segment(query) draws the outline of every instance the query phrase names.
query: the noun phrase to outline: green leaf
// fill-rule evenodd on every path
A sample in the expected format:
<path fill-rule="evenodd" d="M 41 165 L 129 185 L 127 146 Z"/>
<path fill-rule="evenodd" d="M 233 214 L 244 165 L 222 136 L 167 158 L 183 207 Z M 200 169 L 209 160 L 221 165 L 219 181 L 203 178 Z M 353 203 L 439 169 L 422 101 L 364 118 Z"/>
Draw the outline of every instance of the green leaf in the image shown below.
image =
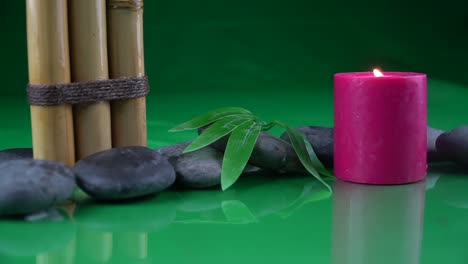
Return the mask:
<path fill-rule="evenodd" d="M 241 174 L 245 167 L 253 150 L 253 149 L 261 131 L 261 125 L 252 120 L 247 122 L 246 122 L 233 130 L 227 144 L 224 155 L 222 167 L 221 181 L 222 189 L 225 190 L 229 188 L 233 184 L 234 184 Z"/>
<path fill-rule="evenodd" d="M 224 215 L 225 215 L 227 220 L 231 223 L 253 223 L 258 222 L 257 218 L 255 216 L 251 211 L 245 204 L 240 201 L 236 200 L 229 200 L 227 201 L 223 201 L 221 205 Z"/>
<path fill-rule="evenodd" d="M 334 175 L 327 170 L 323 164 L 318 158 L 311 144 L 305 136 L 304 137 L 304 142 L 308 153 L 311 159 L 312 165 L 313 163 L 314 168 L 316 168 L 318 172 L 325 176 L 329 177 L 334 178 Z"/>
<path fill-rule="evenodd" d="M 243 108 L 237 107 L 223 107 L 225 108 L 220 108 L 209 112 L 204 114 L 189 121 L 181 124 L 169 130 L 169 132 L 176 132 L 180 131 L 196 129 L 204 126 L 214 122 L 228 116 L 243 115 L 248 115 L 252 116 L 251 112 Z"/>
<path fill-rule="evenodd" d="M 237 116 L 231 116 L 225 117 L 217 121 L 210 126 L 189 145 L 184 151 L 184 153 L 190 152 L 207 146 L 221 138 L 229 133 L 239 126 L 246 122 L 251 121 L 255 118 L 252 116 L 235 115 Z"/>
<path fill-rule="evenodd" d="M 308 172 L 314 176 L 318 180 L 328 188 L 330 192 L 333 192 L 331 188 L 322 178 L 317 170 L 314 166 L 314 162 L 309 154 L 305 143 L 307 140 L 304 135 L 304 134 L 297 130 L 289 127 L 283 123 L 279 121 L 274 121 L 272 122 L 284 128 L 288 134 L 292 145 L 299 159 Z"/>

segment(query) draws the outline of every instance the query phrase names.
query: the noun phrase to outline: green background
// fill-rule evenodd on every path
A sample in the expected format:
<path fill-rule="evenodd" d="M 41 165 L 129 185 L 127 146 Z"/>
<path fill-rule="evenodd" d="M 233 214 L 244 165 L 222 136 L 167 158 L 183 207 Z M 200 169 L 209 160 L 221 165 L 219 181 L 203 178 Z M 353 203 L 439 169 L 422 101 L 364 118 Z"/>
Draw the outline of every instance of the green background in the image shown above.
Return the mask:
<path fill-rule="evenodd" d="M 468 12 L 464 1 L 314 1 L 240 0 L 236 1 L 180 0 L 163 1 L 147 0 L 145 4 L 145 60 L 152 91 L 148 99 L 148 119 L 149 145 L 155 147 L 192 139 L 195 133 L 167 133 L 169 128 L 196 115 L 220 106 L 241 106 L 249 109 L 264 119 L 279 119 L 290 125 L 333 125 L 333 73 L 345 71 L 366 71 L 379 66 L 382 70 L 426 72 L 429 78 L 429 124 L 435 127 L 448 129 L 468 123 L 466 103 L 468 96 L 467 54 L 468 44 Z M 151 199 L 123 205 L 108 205 L 85 202 L 75 208 L 71 204 L 67 209 L 73 217 L 60 221 L 46 221 L 32 223 L 10 220 L 0 220 L 0 263 L 316 263 L 395 263 L 394 259 L 405 259 L 403 263 L 468 263 L 468 256 L 465 246 L 468 242 L 468 173 L 449 165 L 430 169 L 425 186 L 385 187 L 384 193 L 349 186 L 348 191 L 357 195 L 343 200 L 340 195 L 308 203 L 321 188 L 309 177 L 282 179 L 267 177 L 243 179 L 226 193 L 218 190 L 190 191 L 169 191 Z M 29 111 L 25 96 L 27 73 L 25 13 L 24 1 L 4 1 L 0 18 L 3 36 L 0 46 L 0 122 L 0 149 L 31 146 Z M 349 226 L 351 243 L 345 248 L 333 248 L 333 241 L 343 239 L 343 234 L 337 231 L 337 226 Z M 351 215 L 342 219 L 337 218 L 340 208 L 350 208 Z M 381 202 L 367 205 L 363 214 L 363 203 L 374 199 Z M 427 188 L 425 199 L 420 200 L 421 188 Z M 408 204 L 425 210 L 423 215 Z M 408 243 L 421 237 L 422 243 Z"/>
<path fill-rule="evenodd" d="M 468 40 L 466 29 L 468 25 L 466 6 L 462 0 L 434 1 L 411 0 L 378 1 L 374 0 L 340 1 L 336 0 L 322 1 L 294 0 L 239 0 L 235 1 L 203 0 L 167 0 L 163 1 L 147 0 L 145 4 L 145 35 L 147 72 L 156 91 L 243 90 L 290 90 L 327 89 L 331 86 L 330 79 L 334 72 L 368 70 L 377 65 L 386 70 L 417 71 L 425 72 L 435 78 L 467 85 L 466 64 Z M 0 91 L 11 94 L 24 94 L 24 85 L 27 81 L 26 35 L 24 14 L 25 10 L 24 1 L 9 1 L 2 4 L 2 14 L 0 18 L 3 36 L 0 50 L 3 62 L 0 67 L 4 84 Z"/>
<path fill-rule="evenodd" d="M 296 0 L 284 1 L 272 0 L 209 1 L 173 0 L 169 1 L 145 1 L 145 49 L 146 67 L 152 89 L 148 102 L 149 132 L 155 135 L 153 146 L 176 139 L 160 127 L 166 128 L 199 113 L 221 106 L 233 105 L 246 107 L 266 119 L 290 119 L 290 125 L 332 125 L 332 75 L 344 71 L 365 71 L 378 67 L 384 70 L 426 72 L 429 77 L 429 124 L 447 129 L 463 124 L 464 97 L 458 95 L 468 84 L 467 66 L 468 16 L 463 1 L 400 1 L 316 1 Z M 0 91 L 4 107 L 19 112 L 3 118 L 1 128 L 5 131 L 21 127 L 20 140 L 0 141 L 1 148 L 30 144 L 29 123 L 26 119 L 27 111 L 25 98 L 22 105 L 9 106 L 7 96 L 25 97 L 25 86 L 27 82 L 27 65 L 25 11 L 25 1 L 9 1 L 4 3 L 0 23 L 4 37 L 0 45 L 0 75 L 3 81 Z M 438 108 L 446 108 L 444 115 Z"/>

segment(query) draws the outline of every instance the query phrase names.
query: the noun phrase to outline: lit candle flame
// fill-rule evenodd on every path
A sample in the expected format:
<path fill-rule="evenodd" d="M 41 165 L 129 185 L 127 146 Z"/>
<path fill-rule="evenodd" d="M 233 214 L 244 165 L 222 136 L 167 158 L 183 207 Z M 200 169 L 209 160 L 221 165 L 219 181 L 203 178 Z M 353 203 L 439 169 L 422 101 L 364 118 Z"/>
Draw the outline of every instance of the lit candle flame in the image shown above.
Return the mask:
<path fill-rule="evenodd" d="M 384 76 L 382 72 L 377 69 L 374 69 L 373 72 L 374 76 L 377 77 L 383 77 Z"/>

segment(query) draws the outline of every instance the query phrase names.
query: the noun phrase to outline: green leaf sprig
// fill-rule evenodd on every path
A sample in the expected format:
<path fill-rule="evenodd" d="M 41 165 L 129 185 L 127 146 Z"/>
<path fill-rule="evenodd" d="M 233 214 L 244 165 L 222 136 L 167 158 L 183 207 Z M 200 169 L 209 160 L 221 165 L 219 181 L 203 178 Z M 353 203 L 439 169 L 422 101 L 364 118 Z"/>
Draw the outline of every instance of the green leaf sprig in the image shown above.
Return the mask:
<path fill-rule="evenodd" d="M 259 118 L 246 109 L 238 107 L 227 107 L 214 110 L 179 125 L 169 130 L 170 132 L 174 132 L 197 129 L 209 125 L 184 151 L 185 153 L 197 150 L 213 143 L 221 138 L 230 134 L 225 150 L 223 158 L 221 178 L 221 186 L 224 191 L 232 186 L 239 178 L 248 162 L 261 131 L 266 131 L 276 126 L 283 127 L 289 136 L 291 144 L 302 164 L 308 172 L 324 185 L 325 185 L 331 193 L 331 187 L 323 180 L 322 175 L 326 177 L 334 177 L 324 166 L 318 158 L 312 146 L 303 133 L 296 129 L 292 128 L 277 120 L 268 123 L 260 121 Z"/>

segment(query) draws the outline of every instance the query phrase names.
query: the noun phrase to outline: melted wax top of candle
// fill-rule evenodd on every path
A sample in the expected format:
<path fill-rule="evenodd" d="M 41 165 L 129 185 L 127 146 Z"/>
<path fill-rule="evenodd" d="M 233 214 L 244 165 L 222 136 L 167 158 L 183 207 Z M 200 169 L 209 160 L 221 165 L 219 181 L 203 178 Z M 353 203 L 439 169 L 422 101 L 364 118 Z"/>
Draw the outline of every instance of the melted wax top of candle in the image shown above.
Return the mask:
<path fill-rule="evenodd" d="M 342 78 L 363 79 L 400 79 L 417 78 L 426 77 L 426 74 L 422 73 L 410 72 L 382 72 L 383 76 L 375 76 L 373 72 L 347 72 L 345 73 L 337 73 L 336 72 L 335 77 Z"/>

